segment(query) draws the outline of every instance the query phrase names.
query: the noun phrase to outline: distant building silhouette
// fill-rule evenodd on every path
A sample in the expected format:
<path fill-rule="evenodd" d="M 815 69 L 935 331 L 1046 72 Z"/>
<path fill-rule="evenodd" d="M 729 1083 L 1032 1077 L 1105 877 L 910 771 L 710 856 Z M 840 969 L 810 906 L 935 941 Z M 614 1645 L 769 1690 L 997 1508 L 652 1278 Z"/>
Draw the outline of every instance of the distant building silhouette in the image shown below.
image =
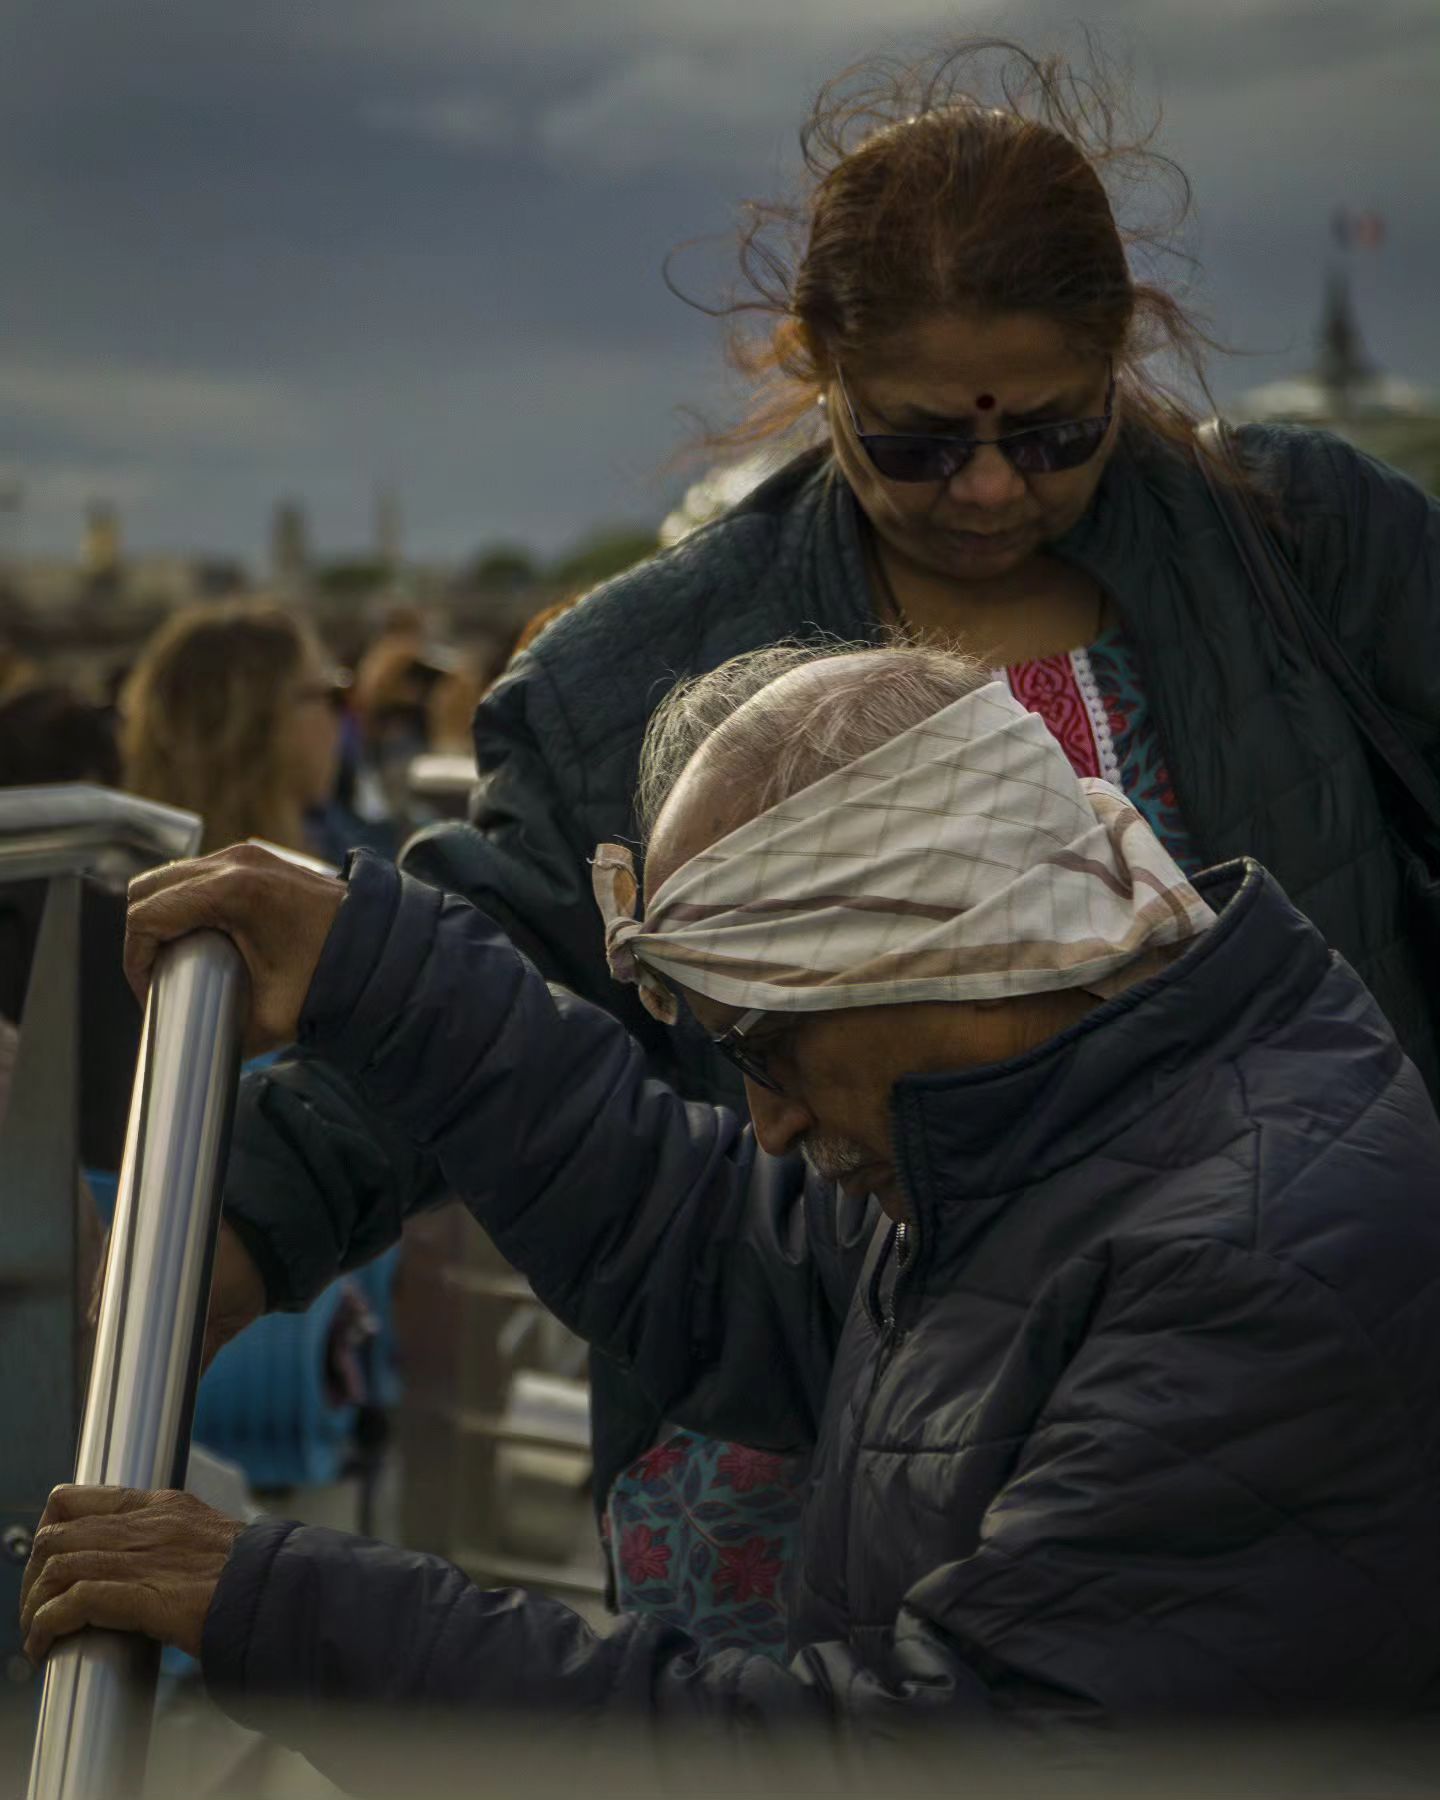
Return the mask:
<path fill-rule="evenodd" d="M 687 489 L 679 504 L 661 523 L 658 536 L 662 547 L 671 547 L 738 504 L 795 453 L 795 445 L 768 446 L 742 459 L 712 468 Z"/>
<path fill-rule="evenodd" d="M 87 509 L 80 558 L 81 573 L 94 586 L 115 586 L 119 581 L 122 569 L 122 535 L 118 511 L 108 503 L 95 502 Z"/>
<path fill-rule="evenodd" d="M 270 565 L 273 583 L 281 593 L 294 594 L 304 591 L 309 579 L 310 561 L 308 523 L 304 507 L 299 502 L 287 500 L 277 503 L 273 513 L 270 543 Z"/>
<path fill-rule="evenodd" d="M 1232 410 L 1236 418 L 1260 421 L 1290 421 L 1331 429 L 1360 447 L 1396 465 L 1432 491 L 1440 491 L 1440 399 L 1412 383 L 1385 372 L 1366 352 L 1356 314 L 1348 267 L 1337 263 L 1327 273 L 1315 362 L 1308 372 L 1263 384 L 1242 395 Z"/>
<path fill-rule="evenodd" d="M 0 573 L 12 568 L 20 556 L 20 540 L 24 493 L 21 483 L 0 478 Z"/>
<path fill-rule="evenodd" d="M 392 574 L 400 570 L 403 560 L 402 529 L 402 516 L 399 496 L 392 488 L 382 487 L 376 492 L 374 510 L 374 555 L 376 563 Z"/>

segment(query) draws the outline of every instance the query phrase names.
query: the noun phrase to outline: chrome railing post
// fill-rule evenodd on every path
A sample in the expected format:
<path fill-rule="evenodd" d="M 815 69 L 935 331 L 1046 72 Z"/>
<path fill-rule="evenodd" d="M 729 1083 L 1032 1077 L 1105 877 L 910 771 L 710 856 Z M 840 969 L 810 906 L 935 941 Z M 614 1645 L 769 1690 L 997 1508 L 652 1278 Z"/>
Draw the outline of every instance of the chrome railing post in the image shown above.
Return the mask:
<path fill-rule="evenodd" d="M 240 957 L 227 937 L 200 932 L 162 951 L 150 990 L 75 1475 L 76 1482 L 159 1490 L 183 1485 L 238 1066 L 244 978 Z M 30 1800 L 130 1800 L 141 1792 L 159 1655 L 140 1638 L 91 1630 L 56 1646 L 47 1663 L 29 1790 Z"/>
<path fill-rule="evenodd" d="M 0 789 L 0 915 L 17 908 L 21 942 L 8 930 L 4 951 L 8 979 L 19 973 L 7 960 L 24 954 L 24 922 L 40 889 L 44 896 L 21 1015 L 8 1108 L 0 1125 L 0 1551 L 0 1793 L 16 1792 L 29 1754 L 35 1699 L 17 1630 L 20 1582 L 36 1524 L 50 1488 L 73 1469 L 83 1394 L 84 1313 L 77 1213 L 90 1204 L 79 1193 L 83 997 L 80 971 L 88 905 L 82 886 L 123 894 L 126 882 L 138 872 L 195 852 L 203 826 L 197 816 L 114 791 L 80 784 Z M 116 1068 L 114 1092 L 128 1091 L 133 1068 Z M 122 940 L 117 917 L 113 952 L 118 966 Z"/>

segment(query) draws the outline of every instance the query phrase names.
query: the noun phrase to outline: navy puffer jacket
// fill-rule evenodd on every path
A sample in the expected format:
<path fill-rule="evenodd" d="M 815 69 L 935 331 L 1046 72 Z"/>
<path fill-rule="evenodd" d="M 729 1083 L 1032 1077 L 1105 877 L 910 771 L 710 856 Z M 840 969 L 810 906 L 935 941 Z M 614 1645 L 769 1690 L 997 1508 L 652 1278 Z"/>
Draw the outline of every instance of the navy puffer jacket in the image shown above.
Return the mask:
<path fill-rule="evenodd" d="M 795 1716 L 887 1736 L 918 1719 L 1119 1722 L 1153 1717 L 1408 1712 L 1424 1706 L 1440 1670 L 1440 1131 L 1424 1088 L 1364 987 L 1255 864 L 1235 864 L 1201 878 L 1220 922 L 1175 964 L 1022 1059 L 984 1070 L 904 1079 L 893 1094 L 895 1143 L 913 1214 L 907 1245 L 845 1205 L 795 1157 L 768 1157 L 732 1111 L 678 1099 L 611 1016 L 547 985 L 483 913 L 361 856 L 306 1005 L 303 1032 L 445 1175 L 551 1308 L 627 1368 L 666 1416 L 698 1430 L 778 1449 L 814 1448 L 814 1480 L 789 1612 L 793 1661 L 703 1652 L 674 1627 L 630 1616 L 601 1638 L 555 1599 L 475 1588 L 446 1563 L 311 1527 L 261 1522 L 240 1537 L 205 1627 L 203 1666 L 213 1690 L 243 1722 L 266 1723 L 265 1697 L 409 1700 L 695 1720 L 726 1729 Z M 302 1709 L 285 1714 L 284 1736 L 317 1754 Z"/>
<path fill-rule="evenodd" d="M 420 835 L 402 860 L 409 871 L 484 908 L 551 979 L 615 1013 L 645 1046 L 655 1069 L 689 1097 L 740 1102 L 737 1076 L 696 1031 L 661 1032 L 607 972 L 586 862 L 598 841 L 633 841 L 635 777 L 645 723 L 670 686 L 740 653 L 796 634 L 858 640 L 881 635 L 866 570 L 859 508 L 828 458 L 811 453 L 780 472 L 731 514 L 601 589 L 547 631 L 478 709 L 476 828 L 450 823 Z M 1440 1094 L 1440 998 L 1423 979 L 1386 822 L 1386 795 L 1338 696 L 1310 660 L 1276 639 L 1193 461 L 1128 432 L 1107 466 L 1093 507 L 1055 552 L 1093 577 L 1111 598 L 1136 649 L 1191 845 L 1205 863 L 1253 855 L 1365 980 L 1435 1094 Z M 1440 507 L 1397 473 L 1323 432 L 1251 425 L 1239 433 L 1242 451 L 1285 522 L 1286 551 L 1307 594 L 1418 748 L 1440 772 Z M 262 1271 L 271 1307 L 303 1307 L 336 1275 L 392 1243 L 406 1214 L 446 1196 L 442 1171 L 372 1109 L 335 1068 L 301 1054 L 247 1079 L 242 1088 L 224 1203 Z M 653 1440 L 661 1420 L 601 1357 L 594 1360 L 597 1494 Z"/>

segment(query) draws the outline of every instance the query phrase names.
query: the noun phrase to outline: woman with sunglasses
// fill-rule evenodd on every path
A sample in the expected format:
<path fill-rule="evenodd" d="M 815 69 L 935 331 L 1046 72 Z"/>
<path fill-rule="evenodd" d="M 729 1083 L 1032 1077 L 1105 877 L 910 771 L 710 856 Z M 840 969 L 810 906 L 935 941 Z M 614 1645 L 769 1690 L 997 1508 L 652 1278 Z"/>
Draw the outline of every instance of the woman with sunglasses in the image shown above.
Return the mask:
<path fill-rule="evenodd" d="M 729 311 L 764 328 L 738 342 L 742 365 L 758 379 L 756 408 L 732 448 L 808 430 L 813 441 L 736 509 L 583 601 L 544 633 L 479 707 L 474 730 L 482 781 L 472 827 L 435 826 L 409 848 L 409 869 L 478 903 L 556 980 L 619 1013 L 680 1090 L 708 1100 L 740 1092 L 735 1058 L 766 1071 L 766 1021 L 718 1047 L 697 1030 L 662 1034 L 615 997 L 588 904 L 592 845 L 638 836 L 634 795 L 646 720 L 674 684 L 766 643 L 818 635 L 873 642 L 895 632 L 981 654 L 1050 725 L 1079 771 L 1121 785 L 1187 870 L 1250 852 L 1264 863 L 1369 984 L 1434 1089 L 1437 1083 L 1436 994 L 1425 987 L 1389 828 L 1392 802 L 1330 681 L 1271 628 L 1209 491 L 1193 410 L 1155 380 L 1154 352 L 1197 373 L 1204 339 L 1176 297 L 1153 278 L 1156 217 L 1185 181 L 1142 132 L 1126 137 L 1104 81 L 996 44 L 964 47 L 905 74 L 860 71 L 824 93 L 802 136 L 809 182 L 798 207 L 753 208 L 741 244 L 749 289 Z M 1440 514 L 1410 482 L 1330 436 L 1294 428 L 1250 428 L 1237 435 L 1240 472 L 1218 471 L 1258 497 L 1301 586 L 1425 755 L 1440 750 Z M 678 1615 L 712 1645 L 782 1640 L 781 1569 L 797 1501 L 776 1457 L 660 1437 L 660 1421 L 614 1370 L 596 1366 L 596 1494 L 608 1518 L 621 1601 Z M 227 1239 L 233 1320 L 262 1305 L 302 1305 L 334 1268 L 384 1248 L 405 1213 L 443 1190 L 444 1174 L 409 1141 L 387 1138 L 333 1076 L 293 1063 L 243 1100 L 226 1204 L 254 1262 Z M 1117 217 L 1111 193 L 1134 200 L 1149 226 Z"/>

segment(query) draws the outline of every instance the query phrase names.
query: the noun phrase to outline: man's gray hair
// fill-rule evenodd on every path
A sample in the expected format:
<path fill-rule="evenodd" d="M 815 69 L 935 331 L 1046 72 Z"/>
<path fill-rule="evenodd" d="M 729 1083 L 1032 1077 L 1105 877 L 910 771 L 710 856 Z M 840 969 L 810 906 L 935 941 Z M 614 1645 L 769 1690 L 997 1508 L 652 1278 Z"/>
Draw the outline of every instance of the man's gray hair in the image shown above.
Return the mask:
<path fill-rule="evenodd" d="M 802 667 L 823 661 L 843 663 L 825 683 L 796 683 L 792 699 L 752 710 L 745 729 L 727 733 L 723 751 L 726 780 L 753 799 L 755 816 L 889 741 L 986 684 L 992 677 L 978 662 L 959 653 L 919 646 L 785 642 L 742 654 L 703 675 L 677 684 L 653 715 L 643 740 L 636 808 L 647 840 L 669 795 L 696 752 L 765 688 Z"/>

